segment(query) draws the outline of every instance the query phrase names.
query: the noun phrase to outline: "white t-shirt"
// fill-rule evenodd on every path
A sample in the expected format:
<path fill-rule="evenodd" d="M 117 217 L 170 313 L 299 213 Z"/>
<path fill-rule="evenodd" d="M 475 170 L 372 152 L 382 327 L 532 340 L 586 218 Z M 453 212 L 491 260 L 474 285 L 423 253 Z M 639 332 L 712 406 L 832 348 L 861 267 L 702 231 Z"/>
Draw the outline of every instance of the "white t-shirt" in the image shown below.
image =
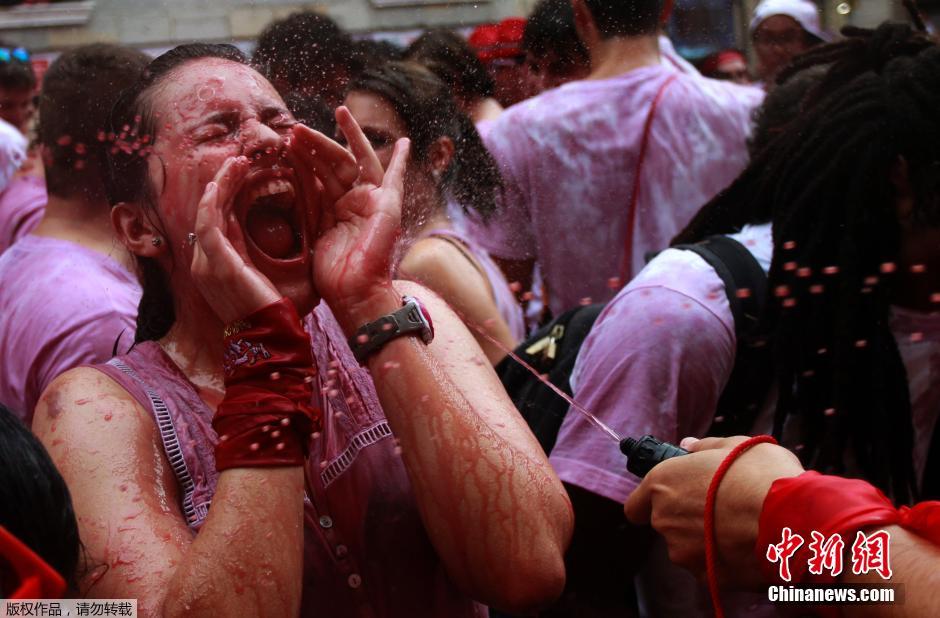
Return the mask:
<path fill-rule="evenodd" d="M 609 79 L 572 81 L 507 109 L 483 137 L 500 168 L 505 186 L 500 208 L 485 231 L 473 235 L 492 255 L 511 260 L 537 259 L 549 291 L 550 307 L 556 315 L 588 298 L 597 303 L 611 298 L 616 288 L 609 280 L 620 277 L 625 256 L 629 264 L 627 279 L 642 269 L 646 252 L 664 249 L 672 238 L 710 198 L 726 187 L 747 164 L 746 142 L 752 110 L 762 101 L 763 91 L 677 72 L 676 68 L 657 65 L 639 68 Z M 632 235 L 627 239 L 629 213 L 643 137 L 653 103 L 659 97 L 649 128 L 648 143 L 640 174 Z"/>

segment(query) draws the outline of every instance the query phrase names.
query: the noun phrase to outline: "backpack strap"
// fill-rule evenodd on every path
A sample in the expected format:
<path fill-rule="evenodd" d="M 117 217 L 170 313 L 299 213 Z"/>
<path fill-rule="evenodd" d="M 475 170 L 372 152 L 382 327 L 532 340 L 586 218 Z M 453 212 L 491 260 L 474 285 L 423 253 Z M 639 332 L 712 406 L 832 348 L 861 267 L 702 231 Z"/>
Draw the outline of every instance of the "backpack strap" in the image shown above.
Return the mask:
<path fill-rule="evenodd" d="M 723 282 L 734 321 L 737 344 L 734 368 L 719 400 L 714 421 L 707 435 L 725 436 L 749 433 L 771 386 L 773 376 L 770 349 L 760 329 L 761 317 L 767 297 L 767 275 L 749 250 L 739 242 L 727 236 L 716 235 L 694 244 L 678 245 L 672 248 L 693 251 L 705 260 L 715 271 Z"/>
<path fill-rule="evenodd" d="M 739 340 L 753 338 L 758 332 L 760 318 L 767 295 L 767 276 L 763 269 L 748 249 L 735 239 L 722 235 L 716 235 L 694 244 L 678 245 L 672 248 L 694 251 L 714 269 L 724 284 L 726 293 L 734 320 L 736 336 Z"/>

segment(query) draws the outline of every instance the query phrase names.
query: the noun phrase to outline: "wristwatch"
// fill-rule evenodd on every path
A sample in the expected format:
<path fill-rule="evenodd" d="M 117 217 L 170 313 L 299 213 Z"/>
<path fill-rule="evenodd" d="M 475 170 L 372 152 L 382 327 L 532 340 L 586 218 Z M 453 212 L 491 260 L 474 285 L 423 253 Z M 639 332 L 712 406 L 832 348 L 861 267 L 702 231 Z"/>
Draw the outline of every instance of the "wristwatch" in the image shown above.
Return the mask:
<path fill-rule="evenodd" d="M 424 343 L 428 344 L 433 340 L 434 334 L 433 324 L 429 314 L 417 298 L 410 296 L 406 296 L 402 298 L 403 304 L 402 308 L 394 312 L 381 317 L 360 327 L 350 339 L 349 344 L 357 361 L 362 365 L 374 353 L 380 349 L 391 340 L 405 335 L 420 336 Z"/>

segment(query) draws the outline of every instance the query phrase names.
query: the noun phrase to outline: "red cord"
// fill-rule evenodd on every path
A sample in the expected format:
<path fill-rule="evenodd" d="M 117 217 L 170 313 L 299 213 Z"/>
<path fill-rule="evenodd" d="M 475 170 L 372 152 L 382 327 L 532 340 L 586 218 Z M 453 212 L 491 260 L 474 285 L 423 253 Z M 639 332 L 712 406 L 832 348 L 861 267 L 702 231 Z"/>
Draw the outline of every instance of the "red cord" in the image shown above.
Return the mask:
<path fill-rule="evenodd" d="M 667 89 L 679 75 L 675 74 L 668 77 L 656 93 L 651 103 L 644 125 L 634 173 L 634 183 L 627 211 L 627 219 L 626 234 L 624 242 L 624 255 L 621 263 L 620 280 L 620 285 L 624 287 L 632 277 L 632 259 L 633 237 L 635 229 L 638 202 L 640 191 L 641 176 L 644 164 L 652 126 L 658 106 Z"/>
<path fill-rule="evenodd" d="M 715 532 L 715 508 L 718 489 L 723 478 L 736 459 L 742 455 L 745 451 L 758 444 L 765 443 L 777 444 L 776 440 L 767 434 L 753 437 L 739 444 L 728 454 L 719 466 L 712 479 L 707 492 L 704 513 L 705 552 L 707 581 L 716 618 L 723 618 L 724 614 L 720 602 L 717 572 L 717 542 Z"/>

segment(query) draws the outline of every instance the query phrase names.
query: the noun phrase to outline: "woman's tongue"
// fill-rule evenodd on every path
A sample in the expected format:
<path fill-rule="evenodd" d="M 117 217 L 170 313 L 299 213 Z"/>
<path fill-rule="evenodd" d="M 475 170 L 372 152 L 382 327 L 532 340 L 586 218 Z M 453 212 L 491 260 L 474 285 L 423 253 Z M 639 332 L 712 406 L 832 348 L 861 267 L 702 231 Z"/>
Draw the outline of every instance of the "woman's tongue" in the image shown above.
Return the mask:
<path fill-rule="evenodd" d="M 278 259 L 286 259 L 292 256 L 295 251 L 295 239 L 293 227 L 285 212 L 271 208 L 253 208 L 248 213 L 246 224 L 247 232 L 256 246 L 271 258 Z"/>

